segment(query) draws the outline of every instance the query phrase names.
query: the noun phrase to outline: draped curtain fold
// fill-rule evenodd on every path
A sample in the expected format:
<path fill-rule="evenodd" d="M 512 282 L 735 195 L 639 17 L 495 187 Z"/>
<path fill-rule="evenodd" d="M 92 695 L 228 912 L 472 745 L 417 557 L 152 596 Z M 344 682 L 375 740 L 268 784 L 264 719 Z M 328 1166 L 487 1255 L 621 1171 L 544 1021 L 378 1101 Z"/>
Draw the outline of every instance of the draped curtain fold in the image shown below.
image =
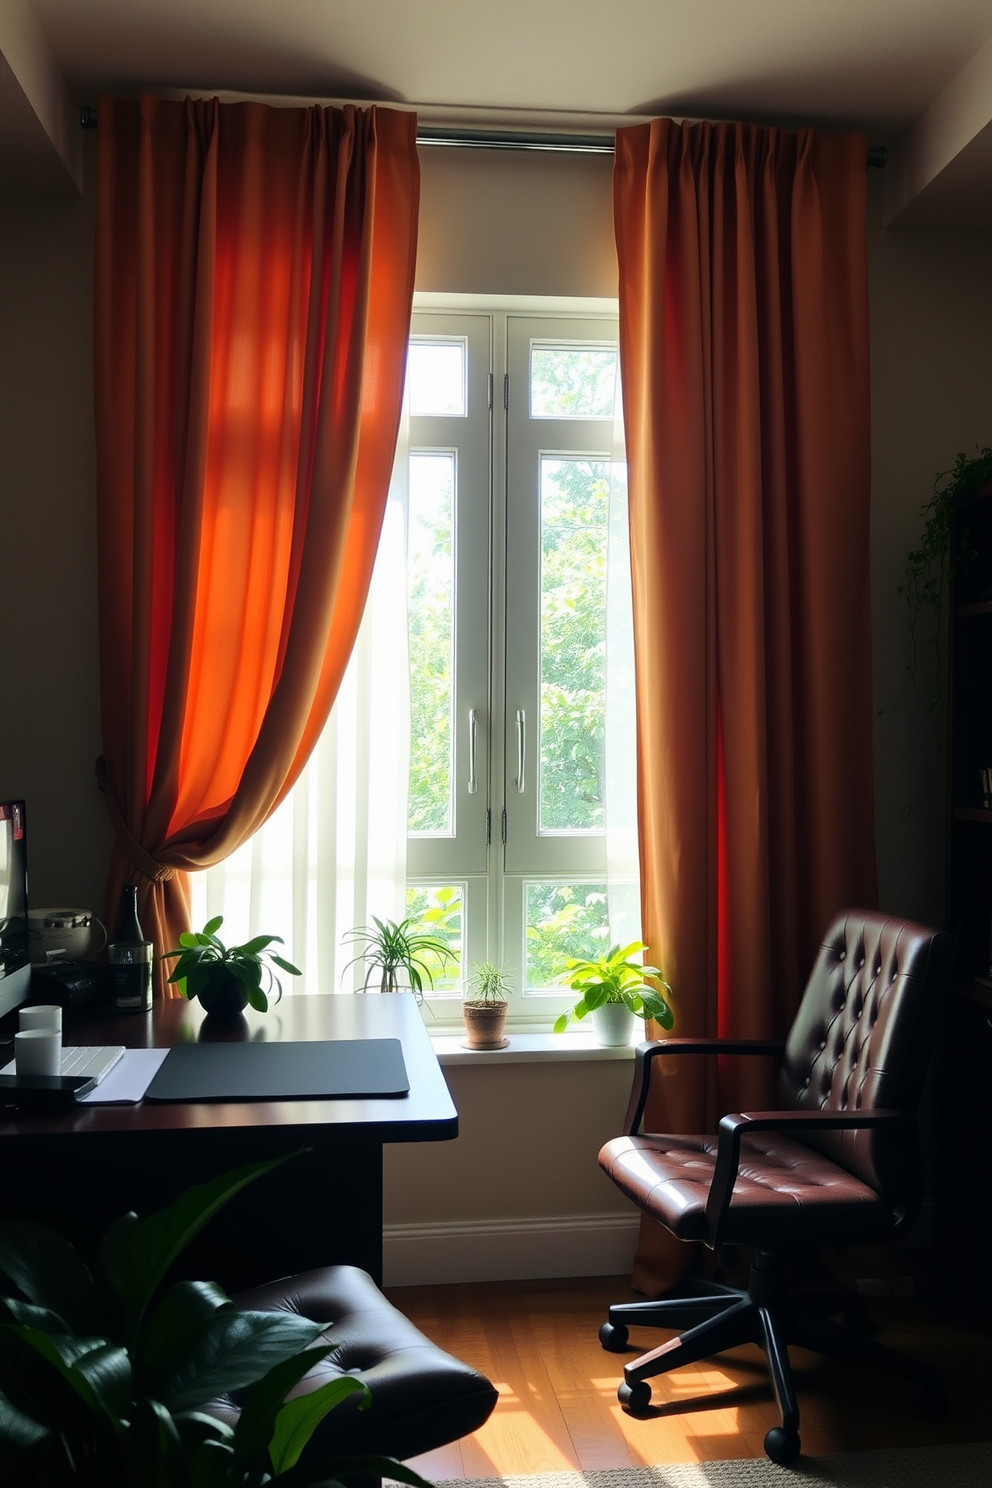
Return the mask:
<path fill-rule="evenodd" d="M 839 905 L 875 903 L 869 566 L 869 392 L 864 139 L 730 124 L 683 124 L 662 120 L 618 132 L 613 196 L 620 274 L 621 359 L 627 439 L 638 716 L 638 794 L 644 938 L 673 986 L 680 1036 L 779 1037 L 789 1025 L 822 930 Z M 771 1076 L 765 1061 L 672 1060 L 659 1083 L 664 1092 L 651 1129 L 710 1132 L 719 1113 L 769 1104 Z M 671 1284 L 688 1259 L 654 1229 L 643 1234 L 634 1284 L 654 1294 Z"/>
<path fill-rule="evenodd" d="M 117 838 L 108 879 L 108 913 L 113 917 L 122 881 L 137 881 L 144 930 L 161 951 L 188 925 L 188 871 L 221 861 L 264 822 L 292 786 L 324 725 L 358 631 L 376 552 L 399 422 L 414 274 L 419 188 L 414 115 L 385 109 L 285 108 L 144 97 L 136 103 L 103 98 L 99 112 L 95 305 L 95 355 L 103 755 L 98 768 Z"/>

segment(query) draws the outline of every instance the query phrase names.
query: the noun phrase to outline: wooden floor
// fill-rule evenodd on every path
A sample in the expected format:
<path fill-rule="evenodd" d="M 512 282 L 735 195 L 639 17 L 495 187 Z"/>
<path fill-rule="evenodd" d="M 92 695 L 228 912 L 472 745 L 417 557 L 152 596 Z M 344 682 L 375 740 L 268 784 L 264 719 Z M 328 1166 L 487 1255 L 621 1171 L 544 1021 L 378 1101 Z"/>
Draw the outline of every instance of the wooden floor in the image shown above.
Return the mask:
<path fill-rule="evenodd" d="M 625 1357 L 604 1352 L 596 1338 L 608 1304 L 634 1298 L 625 1277 L 389 1288 L 389 1297 L 434 1341 L 484 1372 L 501 1392 L 496 1411 L 479 1433 L 411 1462 L 427 1479 L 476 1478 L 761 1456 L 765 1432 L 778 1421 L 759 1350 L 749 1346 L 662 1377 L 653 1385 L 654 1418 L 636 1421 L 621 1410 L 615 1395 Z M 987 1331 L 936 1319 L 933 1307 L 910 1299 L 870 1303 L 874 1336 L 945 1368 L 952 1404 L 945 1420 L 933 1424 L 916 1413 L 917 1387 L 827 1363 L 796 1349 L 791 1353 L 799 1395 L 803 1455 L 992 1438 L 992 1346 Z M 644 1352 L 666 1339 L 660 1330 L 631 1329 L 631 1342 Z"/>

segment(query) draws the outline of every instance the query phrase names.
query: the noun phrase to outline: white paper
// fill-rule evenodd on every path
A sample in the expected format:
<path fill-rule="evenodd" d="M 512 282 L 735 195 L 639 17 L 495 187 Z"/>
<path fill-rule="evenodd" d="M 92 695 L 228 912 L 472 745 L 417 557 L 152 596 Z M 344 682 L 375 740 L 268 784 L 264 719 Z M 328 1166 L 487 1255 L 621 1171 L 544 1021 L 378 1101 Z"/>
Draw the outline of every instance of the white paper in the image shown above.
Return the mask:
<path fill-rule="evenodd" d="M 152 1080 L 164 1061 L 169 1051 L 164 1048 L 127 1049 L 119 1062 L 93 1091 L 79 1099 L 79 1104 L 136 1104 L 142 1100 Z"/>

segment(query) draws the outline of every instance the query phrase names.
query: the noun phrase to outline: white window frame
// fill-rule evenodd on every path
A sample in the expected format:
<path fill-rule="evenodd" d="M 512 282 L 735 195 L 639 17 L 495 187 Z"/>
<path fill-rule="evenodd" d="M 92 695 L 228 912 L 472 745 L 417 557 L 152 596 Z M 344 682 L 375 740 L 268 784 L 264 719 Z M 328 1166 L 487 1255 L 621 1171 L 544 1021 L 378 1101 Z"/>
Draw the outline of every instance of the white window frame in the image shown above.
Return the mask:
<path fill-rule="evenodd" d="M 517 634 L 507 639 L 506 617 L 520 601 L 513 591 L 515 563 L 507 563 L 507 542 L 516 543 L 520 516 L 506 494 L 518 464 L 507 443 L 516 419 L 527 421 L 527 450 L 609 458 L 612 430 L 609 419 L 529 420 L 529 349 L 532 342 L 617 343 L 617 301 L 534 297 L 491 297 L 416 293 L 411 337 L 453 340 L 474 334 L 469 353 L 467 418 L 410 419 L 410 449 L 459 449 L 459 489 L 456 501 L 456 632 L 482 594 L 485 598 L 485 626 L 472 617 L 471 662 L 455 661 L 455 829 L 453 837 L 409 837 L 408 883 L 419 886 L 459 883 L 464 890 L 463 972 L 478 960 L 499 960 L 511 968 L 515 989 L 509 1016 L 511 1029 L 544 1031 L 577 996 L 565 987 L 558 993 L 525 993 L 520 984 L 524 963 L 524 883 L 556 878 L 566 882 L 606 882 L 606 850 L 604 833 L 540 834 L 536 826 L 539 676 L 530 690 L 526 771 L 533 788 L 512 802 L 516 744 L 514 692 L 523 642 Z M 483 423 L 487 442 L 485 519 L 461 487 L 472 443 L 476 461 Z M 426 1022 L 438 1032 L 460 1023 L 460 988 L 428 995 Z M 470 707 L 476 711 L 476 793 L 466 792 Z M 488 661 L 487 686 L 480 684 L 477 665 L 484 648 Z M 484 364 L 488 407 L 480 409 Z M 508 374 L 509 410 L 504 403 L 504 374 Z M 483 326 L 488 337 L 488 360 L 482 348 Z M 465 546 L 470 546 L 475 563 L 465 563 Z M 533 639 L 534 666 L 538 666 L 536 630 Z M 506 850 L 503 843 L 503 807 L 506 811 Z M 539 544 L 539 525 L 534 525 L 534 541 Z"/>

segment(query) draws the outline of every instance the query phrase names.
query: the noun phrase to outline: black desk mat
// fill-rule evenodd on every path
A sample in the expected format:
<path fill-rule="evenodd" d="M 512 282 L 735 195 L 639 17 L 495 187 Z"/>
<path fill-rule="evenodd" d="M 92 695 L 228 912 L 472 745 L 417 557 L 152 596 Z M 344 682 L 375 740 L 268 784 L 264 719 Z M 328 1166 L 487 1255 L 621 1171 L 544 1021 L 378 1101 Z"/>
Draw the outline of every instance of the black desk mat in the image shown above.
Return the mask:
<path fill-rule="evenodd" d="M 149 1102 L 279 1101 L 283 1100 L 404 1096 L 410 1091 L 401 1044 L 397 1038 L 324 1041 L 209 1043 L 183 1044 L 171 1049 L 144 1096 Z"/>

